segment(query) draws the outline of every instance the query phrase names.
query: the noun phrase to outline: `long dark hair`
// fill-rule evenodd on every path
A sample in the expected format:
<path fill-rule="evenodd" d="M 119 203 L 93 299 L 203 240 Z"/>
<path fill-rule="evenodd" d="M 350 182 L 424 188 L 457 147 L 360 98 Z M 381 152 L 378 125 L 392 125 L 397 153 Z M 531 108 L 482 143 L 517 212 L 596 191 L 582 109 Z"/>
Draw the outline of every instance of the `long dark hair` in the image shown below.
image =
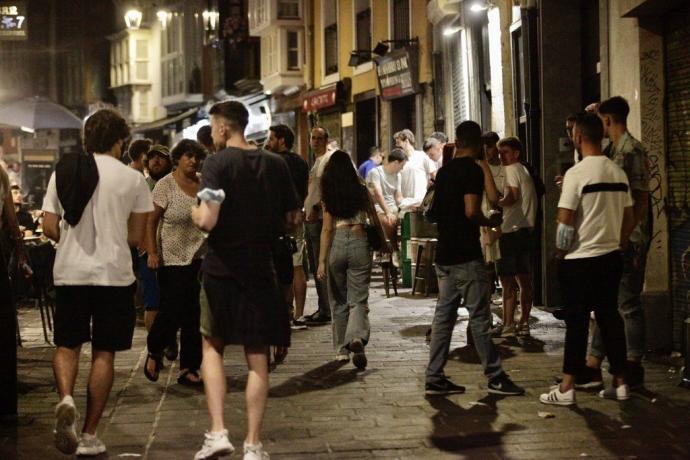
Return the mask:
<path fill-rule="evenodd" d="M 322 199 L 328 212 L 338 219 L 346 219 L 353 218 L 358 213 L 367 209 L 369 197 L 367 188 L 359 177 L 350 157 L 347 153 L 341 150 L 337 150 L 331 156 L 326 165 L 321 179 Z"/>

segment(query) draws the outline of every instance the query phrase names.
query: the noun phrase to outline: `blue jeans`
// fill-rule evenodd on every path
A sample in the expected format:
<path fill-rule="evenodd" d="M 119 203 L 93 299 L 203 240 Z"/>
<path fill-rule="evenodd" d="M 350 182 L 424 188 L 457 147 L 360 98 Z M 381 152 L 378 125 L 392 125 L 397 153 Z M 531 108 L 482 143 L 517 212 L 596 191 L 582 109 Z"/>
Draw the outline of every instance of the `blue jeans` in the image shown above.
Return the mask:
<path fill-rule="evenodd" d="M 503 373 L 501 359 L 490 335 L 491 315 L 489 303 L 490 299 L 490 284 L 489 273 L 481 259 L 450 266 L 437 265 L 436 269 L 438 280 L 439 294 L 432 325 L 429 363 L 426 370 L 426 383 L 437 383 L 445 378 L 444 369 L 449 353 L 452 333 L 457 319 L 457 311 L 460 306 L 467 308 L 470 318 L 470 325 L 476 349 L 484 368 L 485 375 L 491 379 Z"/>
<path fill-rule="evenodd" d="M 317 278 L 316 274 L 318 267 L 320 248 L 320 238 L 322 227 L 322 220 L 314 222 L 305 222 L 305 236 L 310 269 L 315 281 L 315 286 L 317 291 L 318 301 L 318 311 L 320 315 L 330 317 L 331 314 L 329 306 L 327 288 L 324 283 Z"/>
<path fill-rule="evenodd" d="M 647 246 L 643 243 L 630 243 L 627 249 L 622 253 L 623 259 L 623 269 L 618 292 L 618 310 L 624 322 L 627 348 L 627 356 L 629 360 L 637 361 L 644 356 L 646 346 L 644 309 L 641 300 L 641 294 L 644 282 L 647 251 Z M 590 354 L 600 359 L 604 358 L 606 351 L 598 325 L 594 330 Z"/>
<path fill-rule="evenodd" d="M 327 276 L 329 299 L 332 312 L 332 327 L 334 347 L 337 353 L 347 353 L 347 347 L 352 340 L 360 338 L 365 345 L 369 342 L 370 330 L 368 300 L 372 266 L 372 259 L 367 237 L 353 233 L 348 229 L 337 229 L 329 252 Z"/>

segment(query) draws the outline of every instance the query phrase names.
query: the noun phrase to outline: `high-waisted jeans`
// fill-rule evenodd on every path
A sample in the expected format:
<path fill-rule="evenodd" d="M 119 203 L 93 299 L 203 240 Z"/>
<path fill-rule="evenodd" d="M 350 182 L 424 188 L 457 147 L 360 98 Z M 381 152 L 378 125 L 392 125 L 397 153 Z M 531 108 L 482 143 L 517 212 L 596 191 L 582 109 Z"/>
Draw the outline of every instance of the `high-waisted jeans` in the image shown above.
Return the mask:
<path fill-rule="evenodd" d="M 372 258 L 366 235 L 352 231 L 348 228 L 341 228 L 336 230 L 328 258 L 327 282 L 332 321 L 333 343 L 337 353 L 347 353 L 347 347 L 352 340 L 361 339 L 365 345 L 369 341 L 370 331 L 368 300 L 372 266 Z"/>

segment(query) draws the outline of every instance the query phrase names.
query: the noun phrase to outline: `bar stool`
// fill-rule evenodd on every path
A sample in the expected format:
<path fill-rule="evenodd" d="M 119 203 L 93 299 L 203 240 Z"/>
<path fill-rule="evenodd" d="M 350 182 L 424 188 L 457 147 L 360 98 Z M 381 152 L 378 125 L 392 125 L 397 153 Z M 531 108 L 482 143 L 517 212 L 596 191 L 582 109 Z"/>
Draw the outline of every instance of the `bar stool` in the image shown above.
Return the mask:
<path fill-rule="evenodd" d="M 384 288 L 387 298 L 390 298 L 390 285 L 392 284 L 394 295 L 398 297 L 397 284 L 398 272 L 398 268 L 393 265 L 389 255 L 387 260 L 382 260 L 380 263 L 382 269 L 384 284 Z"/>
<path fill-rule="evenodd" d="M 434 267 L 434 263 L 433 263 L 437 239 L 433 238 L 413 238 L 418 244 L 417 255 L 412 290 L 412 294 L 414 295 L 417 289 L 417 284 L 420 280 L 424 281 L 424 295 L 429 296 L 431 285 L 435 281 Z"/>

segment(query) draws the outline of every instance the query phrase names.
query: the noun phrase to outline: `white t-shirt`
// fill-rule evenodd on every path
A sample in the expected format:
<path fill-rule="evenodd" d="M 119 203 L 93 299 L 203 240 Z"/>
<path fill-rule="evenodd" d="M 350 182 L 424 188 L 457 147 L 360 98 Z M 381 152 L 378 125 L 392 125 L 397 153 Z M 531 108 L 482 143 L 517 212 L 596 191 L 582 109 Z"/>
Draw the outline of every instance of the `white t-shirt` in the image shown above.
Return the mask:
<path fill-rule="evenodd" d="M 510 206 L 503 209 L 503 222 L 501 227 L 502 233 L 509 233 L 517 231 L 523 228 L 532 228 L 535 224 L 537 205 L 537 198 L 533 180 L 525 166 L 518 162 L 504 167 L 505 177 L 504 187 L 498 190 L 505 190 L 504 196 L 507 192 L 508 187 L 518 188 L 520 197 L 517 202 Z"/>
<path fill-rule="evenodd" d="M 501 164 L 497 165 L 493 165 L 489 163 L 489 167 L 491 171 L 497 191 L 501 194 L 504 190 L 505 182 L 505 173 L 504 168 Z M 486 195 L 484 192 L 484 197 L 482 201 L 482 210 L 485 215 L 488 216 L 488 214 L 493 208 L 490 204 Z"/>
<path fill-rule="evenodd" d="M 132 257 L 127 241 L 129 216 L 133 213 L 147 213 L 153 211 L 153 205 L 151 193 L 143 175 L 108 155 L 95 155 L 99 176 L 98 184 L 77 225 L 73 228 L 63 218 L 60 222 L 60 237 L 53 270 L 55 285 L 128 286 L 135 282 L 135 278 L 132 267 Z M 64 212 L 57 194 L 55 174 L 53 173 L 49 182 L 42 210 L 63 217 Z"/>
<path fill-rule="evenodd" d="M 575 224 L 576 233 L 574 242 L 565 258 L 570 259 L 587 258 L 601 256 L 617 250 L 620 246 L 620 237 L 624 208 L 633 206 L 626 173 L 612 161 L 603 155 L 586 157 L 568 170 L 564 178 L 558 207 L 576 211 Z"/>
<path fill-rule="evenodd" d="M 435 172 L 437 168 L 434 162 L 422 151 L 415 150 L 409 157 L 404 167 L 401 172 L 401 189 L 402 197 L 405 199 L 401 206 L 413 206 L 421 204 L 427 191 L 427 188 L 431 174 Z"/>
<path fill-rule="evenodd" d="M 368 186 L 378 185 L 381 189 L 384 200 L 390 212 L 397 213 L 397 205 L 395 199 L 396 192 L 400 190 L 401 177 L 401 173 L 393 174 L 386 173 L 383 166 L 379 166 L 369 171 L 366 180 Z M 375 206 L 377 213 L 383 213 L 383 210 L 378 203 Z"/>

